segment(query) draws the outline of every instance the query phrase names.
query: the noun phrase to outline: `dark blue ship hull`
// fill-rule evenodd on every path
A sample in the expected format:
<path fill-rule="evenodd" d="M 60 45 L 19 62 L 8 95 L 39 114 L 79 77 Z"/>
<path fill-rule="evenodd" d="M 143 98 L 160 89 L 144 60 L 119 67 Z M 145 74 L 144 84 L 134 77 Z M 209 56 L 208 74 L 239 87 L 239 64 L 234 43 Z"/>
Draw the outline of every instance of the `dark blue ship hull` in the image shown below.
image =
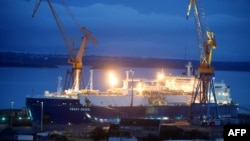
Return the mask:
<path fill-rule="evenodd" d="M 88 106 L 84 106 L 80 103 L 79 99 L 53 98 L 26 98 L 26 105 L 31 114 L 33 123 L 39 123 L 43 120 L 44 124 L 80 124 L 94 122 L 107 122 L 112 123 L 119 122 L 120 119 L 124 117 L 137 118 L 146 118 L 169 119 L 190 119 L 190 114 L 191 106 L 151 106 L 115 107 Z M 237 105 L 222 105 L 217 108 L 220 117 L 227 116 L 237 116 Z M 198 113 L 201 111 L 197 106 L 192 113 Z"/>

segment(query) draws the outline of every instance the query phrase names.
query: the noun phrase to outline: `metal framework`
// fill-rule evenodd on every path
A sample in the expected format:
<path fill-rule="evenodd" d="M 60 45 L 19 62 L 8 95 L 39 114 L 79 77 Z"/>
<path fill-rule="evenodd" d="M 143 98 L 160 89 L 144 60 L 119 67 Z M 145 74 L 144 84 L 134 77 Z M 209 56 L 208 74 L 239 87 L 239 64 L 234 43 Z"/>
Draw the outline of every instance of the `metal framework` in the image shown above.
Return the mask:
<path fill-rule="evenodd" d="M 77 53 L 74 52 L 75 48 L 75 41 L 70 38 L 65 29 L 57 13 L 50 0 L 47 0 L 48 3 L 51 11 L 56 22 L 60 32 L 62 36 L 70 56 L 68 63 L 72 64 L 72 70 L 68 70 L 67 72 L 65 84 L 65 89 L 71 89 L 75 92 L 77 93 L 79 91 L 81 84 L 82 73 L 83 65 L 82 61 L 85 51 L 88 40 L 91 39 L 94 44 L 97 44 L 97 40 L 92 36 L 90 31 L 89 31 L 84 27 L 80 27 L 80 29 L 79 30 L 84 33 L 85 33 L 85 35 L 82 40 L 81 44 Z M 62 3 L 68 13 L 72 19 L 76 24 L 77 25 L 79 29 L 79 25 L 75 18 L 68 8 L 63 0 L 62 1 Z M 33 12 L 32 17 L 34 17 L 35 13 L 36 13 L 38 8 L 42 1 L 43 0 L 38 0 L 36 3 L 35 8 Z M 71 41 L 71 45 L 70 43 Z"/>
<path fill-rule="evenodd" d="M 198 46 L 200 49 L 200 64 L 198 68 L 199 75 L 198 80 L 197 86 L 193 95 L 192 99 L 191 114 L 191 118 L 194 118 L 198 116 L 204 118 L 208 119 L 213 118 L 218 118 L 217 102 L 215 94 L 214 81 L 213 83 L 214 70 L 212 66 L 211 67 L 212 54 L 212 50 L 216 48 L 216 45 L 214 33 L 209 30 L 208 27 L 209 26 L 203 27 L 205 22 L 201 19 L 199 10 L 197 4 L 197 0 L 190 0 L 188 7 L 187 16 L 187 20 L 188 18 L 192 7 L 193 5 L 194 12 L 194 16 L 198 41 Z M 200 113 L 194 113 L 195 110 L 196 112 L 198 107 L 200 109 Z M 204 14 L 203 17 L 205 17 Z"/>

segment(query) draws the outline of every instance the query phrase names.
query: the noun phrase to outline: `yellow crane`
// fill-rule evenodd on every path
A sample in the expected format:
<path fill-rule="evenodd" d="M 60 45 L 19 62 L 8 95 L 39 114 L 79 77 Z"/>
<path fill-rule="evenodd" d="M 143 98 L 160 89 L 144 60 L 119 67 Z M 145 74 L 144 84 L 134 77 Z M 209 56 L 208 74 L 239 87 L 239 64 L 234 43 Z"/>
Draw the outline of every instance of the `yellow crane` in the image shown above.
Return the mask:
<path fill-rule="evenodd" d="M 195 107 L 195 103 L 199 103 L 198 105 L 201 110 L 200 111 L 199 116 L 206 116 L 206 118 L 209 118 L 214 117 L 212 118 L 218 117 L 217 103 L 215 93 L 213 78 L 214 74 L 214 69 L 211 65 L 212 57 L 212 52 L 216 47 L 216 45 L 215 36 L 213 32 L 209 30 L 208 26 L 205 26 L 205 20 L 201 19 L 200 13 L 201 13 L 197 3 L 198 0 L 190 0 L 188 7 L 187 14 L 187 20 L 189 16 L 192 8 L 193 7 L 194 12 L 194 16 L 196 28 L 196 32 L 198 40 L 198 46 L 200 49 L 200 63 L 198 68 L 199 76 L 197 86 L 192 99 L 192 106 Z M 192 108 L 191 110 L 191 116 L 195 117 L 195 113 L 192 113 Z"/>
<path fill-rule="evenodd" d="M 47 2 L 49 6 L 61 34 L 65 43 L 65 44 L 70 56 L 68 63 L 72 64 L 72 71 L 68 71 L 68 74 L 70 74 L 70 76 L 66 78 L 65 88 L 66 86 L 68 89 L 71 84 L 73 84 L 72 85 L 71 89 L 75 92 L 77 93 L 79 90 L 81 85 L 81 81 L 83 65 L 82 61 L 85 51 L 88 40 L 91 39 L 94 44 L 97 44 L 97 40 L 93 37 L 90 31 L 89 31 L 84 27 L 80 27 L 80 29 L 79 30 L 85 34 L 82 40 L 79 50 L 76 53 L 75 50 L 75 41 L 70 38 L 65 29 L 57 13 L 50 0 L 47 0 Z M 37 0 L 36 3 L 34 10 L 32 14 L 32 17 L 34 17 L 37 11 L 40 4 L 41 4 L 42 0 Z M 76 20 L 73 16 L 73 15 L 66 6 L 66 5 L 63 0 L 62 1 L 62 3 L 66 9 L 66 10 L 77 25 L 78 27 L 79 25 L 76 21 Z"/>

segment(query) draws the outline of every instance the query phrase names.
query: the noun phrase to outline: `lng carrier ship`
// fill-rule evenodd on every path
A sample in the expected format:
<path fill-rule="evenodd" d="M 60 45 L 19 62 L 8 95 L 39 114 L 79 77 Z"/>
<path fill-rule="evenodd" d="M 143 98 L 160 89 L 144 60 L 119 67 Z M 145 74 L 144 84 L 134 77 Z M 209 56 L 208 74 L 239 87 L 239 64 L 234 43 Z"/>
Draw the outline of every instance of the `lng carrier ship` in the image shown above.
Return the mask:
<path fill-rule="evenodd" d="M 81 89 L 76 91 L 72 89 L 62 91 L 61 83 L 58 83 L 58 91 L 53 93 L 46 91 L 43 97 L 26 97 L 26 105 L 31 114 L 32 121 L 39 123 L 42 117 L 44 122 L 48 124 L 54 123 L 55 124 L 77 124 L 93 122 L 106 122 L 110 123 L 119 122 L 121 118 L 129 117 L 132 118 L 150 118 L 164 120 L 170 119 L 177 120 L 179 119 L 186 120 L 190 118 L 190 109 L 191 101 L 194 89 L 197 84 L 197 77 L 193 74 L 191 61 L 186 66 L 186 73 L 181 75 L 166 75 L 162 72 L 157 73 L 156 78 L 151 80 L 133 77 L 128 71 L 125 72 L 126 77 L 123 81 L 123 86 L 118 88 L 110 88 L 105 91 L 93 90 L 91 84 L 93 79 L 90 77 L 90 89 Z M 215 88 L 217 99 L 219 115 L 221 117 L 232 117 L 237 116 L 237 106 L 232 104 L 232 100 L 230 94 L 230 88 L 223 82 L 215 83 Z M 91 75 L 89 76 L 93 77 L 94 70 L 90 70 Z M 110 80 L 114 81 L 114 76 L 110 76 Z"/>
<path fill-rule="evenodd" d="M 90 31 L 83 27 L 79 28 L 85 35 L 82 39 L 78 53 L 74 52 L 74 46 L 68 45 L 71 42 L 64 32 L 65 30 L 50 0 L 47 0 L 51 11 L 62 35 L 70 55 L 69 62 L 72 66 L 72 71 L 69 71 L 69 77 L 66 77 L 66 82 L 72 82 L 67 89 L 63 90 L 60 82 L 58 86 L 58 91 L 54 93 L 46 92 L 43 97 L 26 97 L 26 106 L 31 116 L 33 122 L 41 123 L 41 121 L 48 124 L 77 124 L 93 122 L 103 122 L 114 123 L 125 117 L 134 118 L 155 118 L 163 120 L 172 119 L 195 119 L 206 116 L 210 119 L 216 118 L 231 117 L 237 116 L 237 105 L 232 104 L 232 100 L 230 94 L 230 88 L 224 83 L 214 83 L 214 70 L 211 66 L 212 49 L 216 48 L 214 33 L 210 31 L 206 28 L 201 28 L 201 21 L 195 1 L 190 1 L 188 8 L 187 19 L 191 8 L 194 4 L 195 18 L 197 28 L 197 32 L 201 53 L 200 64 L 198 68 L 199 77 L 192 74 L 192 66 L 190 62 L 186 67 L 186 71 L 185 75 L 165 75 L 164 72 L 159 72 L 156 78 L 151 80 L 144 78 L 138 78 L 134 77 L 134 71 L 130 70 L 126 71 L 126 77 L 123 81 L 123 86 L 119 88 L 113 87 L 105 91 L 94 90 L 92 77 L 94 72 L 90 70 L 90 89 L 80 89 L 83 66 L 82 61 L 88 40 L 92 40 L 94 44 L 97 43 Z M 36 5 L 33 13 L 33 17 L 42 1 L 40 0 Z M 112 75 L 110 75 L 113 84 L 116 81 Z M 129 78 L 129 72 L 131 75 Z M 202 29 L 208 30 L 204 31 Z"/>

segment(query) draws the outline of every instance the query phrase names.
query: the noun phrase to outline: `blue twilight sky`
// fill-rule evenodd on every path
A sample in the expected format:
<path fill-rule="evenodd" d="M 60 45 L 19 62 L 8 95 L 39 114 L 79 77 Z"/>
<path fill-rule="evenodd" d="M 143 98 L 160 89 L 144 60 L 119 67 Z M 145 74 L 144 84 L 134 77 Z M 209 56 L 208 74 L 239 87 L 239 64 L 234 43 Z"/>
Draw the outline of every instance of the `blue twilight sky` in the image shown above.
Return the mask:
<path fill-rule="evenodd" d="M 64 0 L 80 24 L 88 28 L 100 44 L 94 45 L 89 41 L 85 55 L 92 55 L 127 56 L 150 57 L 188 59 L 199 59 L 199 49 L 197 46 L 197 42 L 193 12 L 193 10 L 188 21 L 186 18 L 187 6 L 190 0 Z M 47 3 L 45 0 L 41 4 L 34 18 L 31 17 L 36 1 L 37 0 L 1 0 L 0 3 L 1 20 L 0 25 L 0 51 L 4 52 L 8 51 L 17 52 L 48 53 L 60 53 L 67 54 L 67 50 L 61 35 Z M 250 62 L 250 12 L 249 8 L 250 4 L 250 0 L 203 0 L 202 3 L 205 13 L 206 20 L 210 29 L 216 34 L 217 48 L 213 53 L 213 60 L 220 61 L 246 61 Z M 71 38 L 76 39 L 81 38 L 79 31 L 73 21 L 67 13 L 60 0 L 52 0 L 53 5 Z"/>

